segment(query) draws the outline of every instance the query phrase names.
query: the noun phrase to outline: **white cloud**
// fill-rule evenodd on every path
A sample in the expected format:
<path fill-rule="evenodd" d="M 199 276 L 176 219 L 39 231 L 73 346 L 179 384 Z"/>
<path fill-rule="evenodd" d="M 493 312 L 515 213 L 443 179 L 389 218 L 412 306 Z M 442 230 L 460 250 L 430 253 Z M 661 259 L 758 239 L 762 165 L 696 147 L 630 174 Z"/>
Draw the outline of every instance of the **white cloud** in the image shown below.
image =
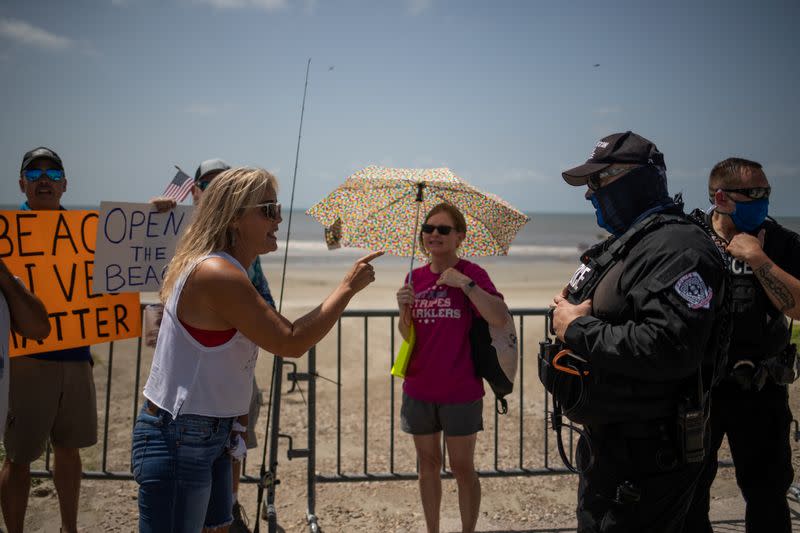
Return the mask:
<path fill-rule="evenodd" d="M 26 22 L 21 20 L 2 18 L 0 21 L 0 35 L 24 45 L 28 45 L 47 50 L 63 50 L 72 47 L 74 43 L 70 38 L 57 35 L 41 28 L 36 27 Z"/>
<path fill-rule="evenodd" d="M 198 3 L 206 4 L 219 9 L 236 9 L 249 8 L 262 9 L 268 11 L 273 11 L 287 8 L 289 3 L 288 0 L 194 0 Z"/>
<path fill-rule="evenodd" d="M 408 0 L 408 10 L 411 15 L 416 16 L 421 14 L 431 8 L 433 0 Z"/>

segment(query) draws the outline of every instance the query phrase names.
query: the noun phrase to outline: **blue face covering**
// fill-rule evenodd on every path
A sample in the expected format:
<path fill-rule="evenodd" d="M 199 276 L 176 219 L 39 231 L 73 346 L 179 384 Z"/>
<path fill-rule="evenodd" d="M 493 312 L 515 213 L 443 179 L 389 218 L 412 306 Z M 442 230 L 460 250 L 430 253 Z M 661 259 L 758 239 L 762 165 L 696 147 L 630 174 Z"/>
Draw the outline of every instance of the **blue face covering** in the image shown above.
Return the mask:
<path fill-rule="evenodd" d="M 666 187 L 666 178 L 662 170 L 650 165 L 633 170 L 607 185 L 596 190 L 589 198 L 596 211 L 597 225 L 616 236 L 620 236 L 641 216 L 647 212 L 672 203 Z"/>
<path fill-rule="evenodd" d="M 730 215 L 734 223 L 738 230 L 746 232 L 751 232 L 758 228 L 764 221 L 768 213 L 769 201 L 767 197 L 762 199 L 745 202 L 735 202 L 736 206 L 735 211 Z"/>

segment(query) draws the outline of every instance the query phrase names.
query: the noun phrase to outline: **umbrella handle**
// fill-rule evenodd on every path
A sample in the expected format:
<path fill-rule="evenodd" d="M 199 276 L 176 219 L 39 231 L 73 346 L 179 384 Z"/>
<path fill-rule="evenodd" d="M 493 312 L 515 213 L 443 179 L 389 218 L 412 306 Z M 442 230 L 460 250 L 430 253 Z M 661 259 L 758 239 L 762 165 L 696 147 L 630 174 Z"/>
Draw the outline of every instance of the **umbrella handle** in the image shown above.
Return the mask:
<path fill-rule="evenodd" d="M 414 230 L 412 238 L 412 251 L 409 269 L 408 277 L 407 277 L 409 286 L 413 287 L 412 274 L 414 261 L 415 257 L 417 237 L 417 232 L 420 210 L 423 200 L 423 195 L 424 183 L 418 183 L 418 188 L 416 200 L 417 204 L 417 210 L 414 222 Z"/>

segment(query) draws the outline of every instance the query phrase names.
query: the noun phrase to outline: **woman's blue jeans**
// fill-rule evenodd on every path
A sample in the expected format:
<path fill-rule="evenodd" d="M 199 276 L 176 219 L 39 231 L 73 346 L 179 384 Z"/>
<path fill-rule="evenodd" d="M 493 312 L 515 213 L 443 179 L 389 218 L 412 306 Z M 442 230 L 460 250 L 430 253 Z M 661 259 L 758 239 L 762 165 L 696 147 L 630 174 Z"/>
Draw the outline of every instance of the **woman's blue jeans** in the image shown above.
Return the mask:
<path fill-rule="evenodd" d="M 195 415 L 180 415 L 175 419 L 166 411 L 159 409 L 154 417 L 147 409 L 149 402 L 145 402 L 134 426 L 132 442 L 132 465 L 134 478 L 139 485 L 139 533 L 199 533 L 203 527 L 214 528 L 232 523 L 232 493 L 231 460 L 226 448 L 230 435 L 232 418 L 217 418 Z"/>

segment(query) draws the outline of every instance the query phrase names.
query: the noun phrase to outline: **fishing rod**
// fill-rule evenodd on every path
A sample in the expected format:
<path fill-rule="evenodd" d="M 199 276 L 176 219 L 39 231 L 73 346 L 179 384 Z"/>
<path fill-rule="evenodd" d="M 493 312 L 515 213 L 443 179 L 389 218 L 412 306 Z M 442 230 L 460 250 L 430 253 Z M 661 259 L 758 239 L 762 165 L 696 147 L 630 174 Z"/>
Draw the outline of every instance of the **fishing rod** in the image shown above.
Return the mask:
<path fill-rule="evenodd" d="M 264 440 L 265 444 L 262 453 L 262 460 L 257 495 L 257 502 L 254 533 L 260 533 L 260 519 L 264 490 L 268 491 L 264 511 L 268 525 L 268 533 L 277 533 L 277 517 L 275 507 L 275 487 L 279 482 L 277 478 L 277 462 L 283 361 L 282 357 L 274 354 L 270 393 L 270 402 L 268 406 Z M 286 242 L 284 252 L 280 293 L 278 303 L 278 313 L 282 309 L 292 218 L 303 121 L 311 59 L 308 58 L 296 151 L 288 218 Z M 269 467 L 267 467 L 267 440 L 269 444 Z"/>

